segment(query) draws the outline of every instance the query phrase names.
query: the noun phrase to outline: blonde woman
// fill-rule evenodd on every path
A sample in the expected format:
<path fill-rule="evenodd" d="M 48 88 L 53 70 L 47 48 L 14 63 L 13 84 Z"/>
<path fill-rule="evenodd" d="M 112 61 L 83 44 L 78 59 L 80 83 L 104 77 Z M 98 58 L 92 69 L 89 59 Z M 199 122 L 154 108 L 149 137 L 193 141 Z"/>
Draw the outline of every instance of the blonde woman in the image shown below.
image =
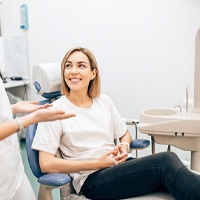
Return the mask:
<path fill-rule="evenodd" d="M 119 113 L 109 97 L 100 93 L 100 78 L 98 66 L 95 58 L 91 52 L 87 49 L 78 47 L 68 51 L 63 59 L 61 66 L 62 90 L 63 96 L 52 104 L 57 109 L 61 109 L 68 113 L 75 113 L 77 117 L 51 122 L 39 123 L 32 148 L 39 150 L 39 158 L 41 170 L 46 173 L 57 172 L 69 173 L 73 179 L 73 185 L 78 195 L 82 194 L 90 199 L 121 199 L 139 196 L 155 191 L 164 190 L 168 190 L 177 200 L 192 199 L 200 199 L 200 177 L 188 170 L 174 153 L 170 152 L 161 153 L 137 159 L 132 159 L 128 153 L 131 136 Z M 58 148 L 60 148 L 64 159 L 56 158 L 55 155 Z M 114 145 L 114 139 L 119 139 L 120 144 Z"/>

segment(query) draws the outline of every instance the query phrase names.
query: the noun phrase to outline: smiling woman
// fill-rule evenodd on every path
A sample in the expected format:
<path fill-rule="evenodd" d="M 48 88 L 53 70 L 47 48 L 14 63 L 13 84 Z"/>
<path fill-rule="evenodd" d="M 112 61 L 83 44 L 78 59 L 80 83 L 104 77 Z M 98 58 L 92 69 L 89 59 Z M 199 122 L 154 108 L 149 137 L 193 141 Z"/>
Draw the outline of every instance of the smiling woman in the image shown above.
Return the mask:
<path fill-rule="evenodd" d="M 77 47 L 67 52 L 63 59 L 61 66 L 62 69 L 61 74 L 61 78 L 62 80 L 61 85 L 61 89 L 63 94 L 67 95 L 71 88 L 69 87 L 67 83 L 71 84 L 75 81 L 76 84 L 77 78 L 81 83 L 82 87 L 84 87 L 84 84 L 90 83 L 88 87 L 89 88 L 85 88 L 87 92 L 89 97 L 98 97 L 100 93 L 100 79 L 98 66 L 95 58 L 91 52 L 88 49 L 84 48 Z M 88 75 L 88 77 L 85 76 Z M 72 80 L 74 81 L 69 81 Z"/>
<path fill-rule="evenodd" d="M 59 172 L 64 173 L 69 173 L 73 180 L 73 185 L 76 192 L 85 196 L 90 199 L 122 199 L 139 196 L 156 191 L 168 191 L 178 200 L 191 199 L 191 197 L 198 199 L 200 195 L 199 187 L 200 185 L 200 177 L 187 169 L 180 160 L 177 155 L 172 152 L 165 152 L 152 155 L 137 159 L 133 159 L 128 153 L 131 136 L 126 125 L 112 101 L 108 96 L 100 93 L 100 80 L 98 66 L 92 53 L 87 49 L 78 47 L 68 51 L 63 60 L 61 65 L 62 89 L 63 96 L 52 103 L 53 108 L 57 109 L 61 109 L 68 113 L 75 113 L 77 117 L 51 122 L 39 123 L 36 132 L 32 146 L 32 148 L 39 151 L 39 161 L 42 172 L 47 173 Z M 60 148 L 63 159 L 55 157 L 58 148 Z M 119 140 L 120 144 L 115 145 L 114 139 Z"/>
<path fill-rule="evenodd" d="M 67 94 L 67 98 L 73 103 L 78 106 L 83 107 L 89 108 L 92 104 L 92 94 L 88 93 L 88 86 L 90 82 L 90 81 L 94 80 L 95 77 L 97 72 L 97 69 L 93 69 L 90 64 L 90 62 L 88 58 L 85 54 L 80 51 L 74 51 L 68 58 L 68 59 L 64 65 L 64 72 L 63 77 L 65 81 L 66 84 L 70 90 L 70 93 Z M 76 94 L 75 96 L 77 96 L 77 91 L 80 91 L 79 95 L 84 96 L 86 95 L 87 100 L 82 101 L 82 98 L 77 98 L 75 99 L 73 94 L 75 90 Z"/>

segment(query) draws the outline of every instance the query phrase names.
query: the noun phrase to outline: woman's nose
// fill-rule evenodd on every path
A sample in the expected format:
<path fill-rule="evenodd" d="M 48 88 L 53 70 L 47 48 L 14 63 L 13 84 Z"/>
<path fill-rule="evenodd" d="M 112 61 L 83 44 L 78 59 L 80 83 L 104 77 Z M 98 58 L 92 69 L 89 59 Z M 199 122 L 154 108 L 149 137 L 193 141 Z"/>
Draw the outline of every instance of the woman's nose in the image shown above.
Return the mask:
<path fill-rule="evenodd" d="M 78 73 L 77 67 L 75 66 L 74 65 L 71 69 L 71 73 Z"/>

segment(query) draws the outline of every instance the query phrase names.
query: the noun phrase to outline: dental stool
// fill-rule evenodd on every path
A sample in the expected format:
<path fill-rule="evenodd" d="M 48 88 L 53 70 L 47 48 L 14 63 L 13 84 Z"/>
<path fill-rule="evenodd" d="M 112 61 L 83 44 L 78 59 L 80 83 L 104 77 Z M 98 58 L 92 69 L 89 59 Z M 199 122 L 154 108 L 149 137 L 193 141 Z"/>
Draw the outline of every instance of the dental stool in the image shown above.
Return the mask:
<path fill-rule="evenodd" d="M 72 181 L 71 177 L 67 174 L 59 173 L 54 173 L 46 174 L 42 173 L 40 168 L 39 161 L 39 152 L 31 148 L 37 127 L 37 124 L 34 124 L 27 127 L 26 132 L 26 145 L 27 155 L 30 167 L 32 172 L 37 179 L 40 184 L 40 187 L 38 196 L 38 200 L 52 200 L 52 189 L 57 188 L 61 190 L 60 194 L 60 198 L 63 200 L 68 199 L 73 200 L 73 198 L 70 199 L 70 195 L 74 193 L 74 191 L 71 183 Z M 32 74 L 33 74 L 33 83 L 35 87 L 38 94 L 42 95 L 46 99 L 40 100 L 39 104 L 51 103 L 52 102 L 61 96 L 60 89 L 60 63 L 45 63 L 47 64 L 42 64 L 34 66 Z M 147 195 L 143 196 L 134 198 L 129 198 L 134 200 L 145 199 L 153 199 L 151 200 L 160 199 L 174 199 L 167 193 L 154 193 Z M 148 147 L 151 143 L 147 140 L 141 140 L 136 138 L 131 142 L 130 147 L 131 150 L 136 149 L 142 149 Z M 124 119 L 128 125 L 135 125 L 137 131 L 137 125 L 139 122 L 134 120 L 130 120 Z M 75 199 L 87 199 L 77 195 Z M 67 198 L 67 193 L 69 195 Z M 64 193 L 61 192 L 64 191 Z"/>

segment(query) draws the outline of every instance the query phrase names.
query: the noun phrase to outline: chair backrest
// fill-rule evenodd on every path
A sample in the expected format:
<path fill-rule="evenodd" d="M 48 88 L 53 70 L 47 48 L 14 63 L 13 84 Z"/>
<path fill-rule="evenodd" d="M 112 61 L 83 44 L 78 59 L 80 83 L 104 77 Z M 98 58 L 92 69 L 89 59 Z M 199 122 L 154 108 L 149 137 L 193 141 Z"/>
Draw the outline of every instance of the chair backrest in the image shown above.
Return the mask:
<path fill-rule="evenodd" d="M 33 83 L 36 89 L 36 92 L 45 98 L 49 99 L 51 98 L 58 97 L 60 94 L 61 88 L 60 83 L 61 85 L 61 72 L 60 63 L 44 63 L 42 64 L 38 64 L 34 66 L 32 71 Z"/>
<path fill-rule="evenodd" d="M 43 175 L 44 175 L 41 171 L 39 164 L 39 152 L 35 150 L 34 150 L 31 148 L 32 144 L 35 134 L 37 128 L 37 124 L 33 124 L 33 125 L 28 126 L 26 130 L 26 145 L 27 155 L 29 163 L 31 169 L 33 174 L 38 178 Z"/>
<path fill-rule="evenodd" d="M 50 103 L 55 99 L 59 98 L 61 96 L 60 89 L 60 63 L 47 63 L 43 64 L 39 64 L 33 67 L 33 83 L 36 89 L 37 93 L 42 95 L 45 99 L 40 101 L 39 104 L 42 105 L 46 103 Z M 37 128 L 37 124 L 33 124 L 33 125 L 28 126 L 26 130 L 26 146 L 28 161 L 33 174 L 38 178 L 45 174 L 41 172 L 41 171 L 39 163 L 39 153 L 38 151 L 31 148 L 32 144 L 35 134 Z"/>

